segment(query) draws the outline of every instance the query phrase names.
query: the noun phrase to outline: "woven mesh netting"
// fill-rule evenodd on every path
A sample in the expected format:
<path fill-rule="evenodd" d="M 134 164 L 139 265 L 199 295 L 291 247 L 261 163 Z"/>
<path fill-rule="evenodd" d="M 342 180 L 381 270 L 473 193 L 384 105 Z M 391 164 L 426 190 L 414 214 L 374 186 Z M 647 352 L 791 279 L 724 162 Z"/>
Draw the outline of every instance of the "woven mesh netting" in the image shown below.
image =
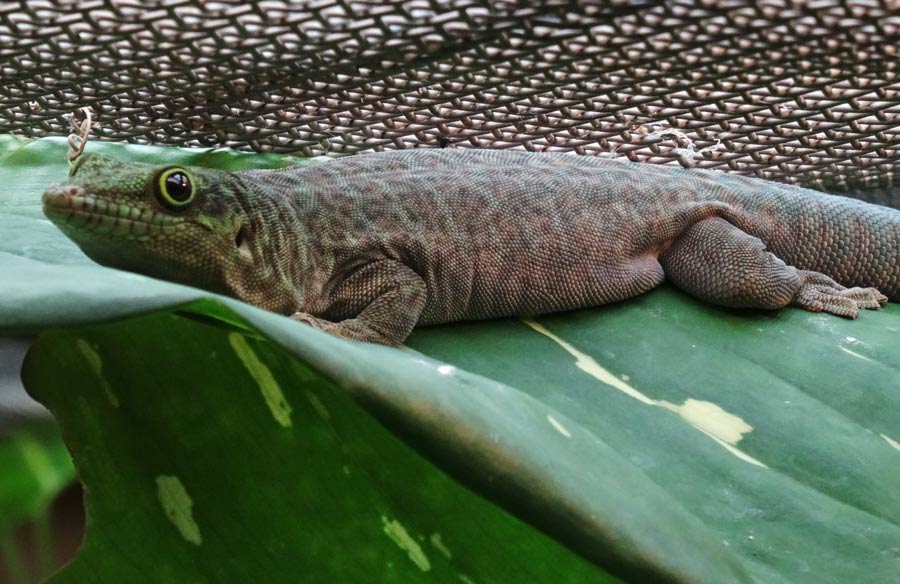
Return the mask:
<path fill-rule="evenodd" d="M 333 0 L 230 2 L 191 0 L 32 0 L 0 3 L 0 131 L 32 136 L 67 134 L 67 115 L 83 105 L 92 108 L 100 139 L 183 145 L 219 146 L 314 155 L 397 148 L 457 146 L 551 150 L 716 168 L 844 192 L 866 192 L 890 203 L 900 197 L 892 179 L 900 150 L 900 85 L 897 54 L 900 47 L 900 3 L 894 0 L 641 1 Z"/>

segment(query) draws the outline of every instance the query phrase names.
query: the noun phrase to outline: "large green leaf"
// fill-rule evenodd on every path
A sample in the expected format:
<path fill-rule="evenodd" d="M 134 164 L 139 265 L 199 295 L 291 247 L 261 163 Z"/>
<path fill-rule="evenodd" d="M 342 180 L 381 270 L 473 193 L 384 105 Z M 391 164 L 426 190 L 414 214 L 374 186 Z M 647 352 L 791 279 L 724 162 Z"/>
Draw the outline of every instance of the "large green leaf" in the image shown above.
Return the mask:
<path fill-rule="evenodd" d="M 337 340 L 277 315 L 204 292 L 95 266 L 39 215 L 38 196 L 46 181 L 65 179 L 61 141 L 25 144 L 0 143 L 0 273 L 15 275 L 0 281 L 0 329 L 42 332 L 28 359 L 23 378 L 31 391 L 57 415 L 87 490 L 89 528 L 85 549 L 59 581 L 343 581 L 606 582 L 893 582 L 900 573 L 900 416 L 897 374 L 900 358 L 892 345 L 900 328 L 900 311 L 894 305 L 851 321 L 793 310 L 762 314 L 709 308 L 667 287 L 622 304 L 526 321 L 502 320 L 421 329 L 409 340 L 410 350 L 395 350 Z M 160 161 L 196 162 L 189 151 L 143 148 L 138 154 Z M 256 158 L 223 153 L 207 164 L 255 164 Z M 93 144 L 88 147 L 131 160 L 133 148 Z"/>

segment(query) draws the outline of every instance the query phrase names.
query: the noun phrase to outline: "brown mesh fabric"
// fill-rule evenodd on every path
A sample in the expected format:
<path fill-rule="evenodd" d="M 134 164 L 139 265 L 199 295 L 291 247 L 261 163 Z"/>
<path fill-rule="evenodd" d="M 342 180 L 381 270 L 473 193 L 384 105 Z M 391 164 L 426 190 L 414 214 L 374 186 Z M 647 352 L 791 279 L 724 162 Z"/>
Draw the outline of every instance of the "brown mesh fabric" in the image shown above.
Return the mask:
<path fill-rule="evenodd" d="M 816 186 L 831 191 L 876 193 L 883 200 L 900 199 L 892 178 L 900 147 L 900 85 L 897 54 L 900 43 L 900 4 L 895 0 L 718 1 L 620 2 L 457 0 L 341 0 L 206 2 L 199 0 L 30 0 L 0 3 L 0 131 L 35 136 L 67 134 L 66 115 L 85 104 L 93 109 L 100 139 L 185 145 L 222 146 L 313 155 L 350 153 L 368 149 L 453 146 L 563 150 L 661 163 L 674 161 Z"/>

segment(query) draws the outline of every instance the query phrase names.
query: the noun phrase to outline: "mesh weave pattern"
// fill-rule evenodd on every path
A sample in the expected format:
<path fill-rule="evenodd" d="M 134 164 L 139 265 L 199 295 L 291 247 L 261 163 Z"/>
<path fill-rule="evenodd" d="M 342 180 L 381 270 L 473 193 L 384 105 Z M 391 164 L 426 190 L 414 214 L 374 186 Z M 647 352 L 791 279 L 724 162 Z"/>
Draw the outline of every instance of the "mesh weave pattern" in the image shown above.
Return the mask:
<path fill-rule="evenodd" d="M 211 2 L 200 0 L 25 0 L 0 3 L 0 130 L 30 136 L 67 134 L 67 115 L 80 106 L 92 107 L 101 139 L 186 145 L 222 146 L 313 155 L 350 153 L 368 149 L 452 146 L 561 150 L 655 162 L 682 162 L 847 192 L 864 190 L 900 200 L 893 178 L 900 150 L 900 84 L 897 53 L 900 48 L 900 4 L 895 0 L 638 1 L 366 0 L 278 0 Z"/>

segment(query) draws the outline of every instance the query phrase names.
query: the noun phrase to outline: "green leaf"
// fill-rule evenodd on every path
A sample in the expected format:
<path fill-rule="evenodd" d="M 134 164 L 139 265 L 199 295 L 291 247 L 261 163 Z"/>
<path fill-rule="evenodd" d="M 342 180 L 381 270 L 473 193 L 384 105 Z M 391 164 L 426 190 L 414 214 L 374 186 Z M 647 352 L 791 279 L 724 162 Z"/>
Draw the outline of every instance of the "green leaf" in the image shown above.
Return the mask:
<path fill-rule="evenodd" d="M 54 498 L 74 477 L 74 470 L 65 447 L 61 441 L 56 426 L 46 421 L 38 421 L 21 425 L 0 441 L 0 529 L 8 529 L 25 520 L 34 518 L 45 511 Z"/>
<path fill-rule="evenodd" d="M 228 298 L 95 266 L 41 218 L 37 200 L 44 181 L 65 179 L 65 164 L 48 165 L 65 151 L 61 142 L 38 141 L 25 146 L 0 142 L 0 228 L 15 235 L 0 241 L 0 272 L 17 275 L 0 281 L 0 330 L 43 331 L 26 361 L 26 386 L 56 414 L 86 487 L 89 531 L 83 552 L 57 581 L 284 581 L 611 582 L 890 582 L 900 567 L 900 396 L 895 388 L 900 359 L 892 344 L 900 328 L 900 310 L 894 305 L 851 321 L 794 310 L 767 313 L 728 311 L 703 305 L 667 287 L 618 305 L 524 321 L 510 319 L 418 329 L 405 351 L 346 342 Z M 87 146 L 129 160 L 129 148 L 93 143 Z M 185 154 L 173 149 L 143 150 L 162 163 Z"/>
<path fill-rule="evenodd" d="M 32 523 L 36 555 L 39 566 L 46 574 L 52 566 L 52 544 L 46 531 L 49 509 L 55 497 L 73 480 L 75 472 L 65 446 L 60 438 L 57 426 L 46 420 L 37 420 L 27 423 L 21 423 L 0 439 L 0 565 L 4 565 L 6 570 L 0 569 L 0 579 L 7 576 L 11 582 L 26 582 L 24 563 L 18 543 L 14 537 L 15 529 L 28 522 Z"/>
<path fill-rule="evenodd" d="M 378 573 L 378 581 L 405 582 L 418 580 L 500 582 L 514 565 L 525 581 L 616 582 L 543 534 L 466 489 L 379 425 L 336 381 L 299 360 L 270 340 L 246 336 L 228 326 L 204 324 L 180 315 L 160 313 L 109 325 L 43 334 L 26 361 L 25 376 L 36 395 L 58 413 L 65 437 L 75 452 L 80 477 L 89 488 L 88 510 L 98 529 L 89 531 L 82 554 L 58 580 L 62 582 L 155 581 L 161 582 L 244 581 L 295 582 L 299 576 L 311 582 L 361 582 Z M 410 358 L 384 349 L 386 361 Z M 438 376 L 431 367 L 419 366 L 422 376 Z M 58 370 L 67 371 L 67 385 L 59 384 Z"/>

